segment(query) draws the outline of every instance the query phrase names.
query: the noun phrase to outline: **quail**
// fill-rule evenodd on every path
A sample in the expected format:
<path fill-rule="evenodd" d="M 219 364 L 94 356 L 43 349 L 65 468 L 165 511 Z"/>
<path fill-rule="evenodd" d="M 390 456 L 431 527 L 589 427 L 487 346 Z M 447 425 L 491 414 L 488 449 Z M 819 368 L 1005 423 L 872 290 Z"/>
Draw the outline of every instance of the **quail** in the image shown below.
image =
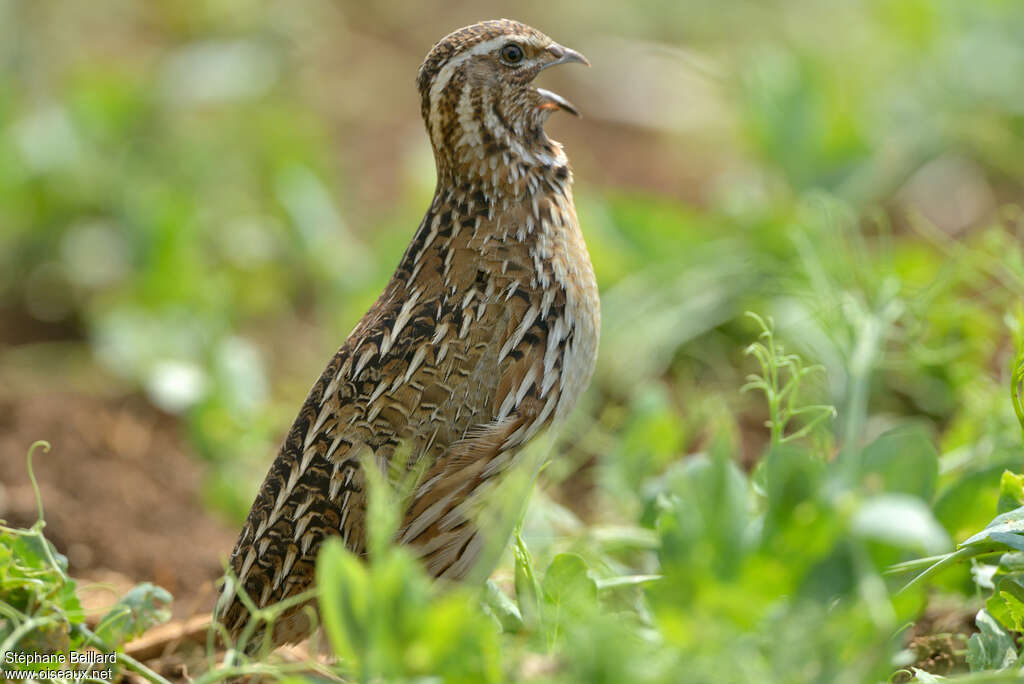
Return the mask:
<path fill-rule="evenodd" d="M 309 393 L 259 491 L 229 561 L 237 582 L 260 608 L 299 594 L 312 585 L 318 548 L 329 537 L 338 535 L 354 554 L 366 554 L 367 462 L 385 467 L 401 448 L 422 474 L 405 503 L 396 541 L 409 545 L 433 577 L 457 580 L 466 577 L 484 546 L 485 534 L 472 505 L 473 493 L 507 473 L 529 439 L 570 413 L 593 374 L 599 335 L 599 297 L 592 265 L 578 224 L 571 187 L 573 178 L 563 146 L 547 137 L 543 124 L 557 109 L 578 115 L 575 106 L 559 95 L 531 84 L 549 66 L 588 60 L 535 29 L 513 20 L 484 21 L 452 32 L 433 47 L 417 72 L 421 111 L 436 159 L 437 183 L 434 197 L 387 287 L 337 351 Z M 229 581 L 218 604 L 218 617 L 232 635 L 239 633 L 250 616 Z M 274 644 L 302 640 L 312 628 L 306 611 L 292 609 L 274 622 Z"/>

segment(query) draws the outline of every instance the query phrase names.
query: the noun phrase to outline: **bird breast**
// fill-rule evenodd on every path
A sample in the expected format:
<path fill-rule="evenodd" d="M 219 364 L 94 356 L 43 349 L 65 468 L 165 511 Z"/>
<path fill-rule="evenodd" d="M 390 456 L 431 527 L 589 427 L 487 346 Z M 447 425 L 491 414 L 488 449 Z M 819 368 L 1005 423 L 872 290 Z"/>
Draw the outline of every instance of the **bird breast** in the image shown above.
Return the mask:
<path fill-rule="evenodd" d="M 560 397 L 554 416 L 556 421 L 565 417 L 573 408 L 589 382 L 594 370 L 598 345 L 600 308 L 596 281 L 589 255 L 578 223 L 570 189 L 566 187 L 562 192 L 553 194 L 547 199 L 553 207 L 548 217 L 541 219 L 541 227 L 535 249 L 535 263 L 545 290 L 552 287 L 562 291 L 565 301 L 562 325 L 566 332 L 565 342 L 561 346 L 562 362 Z M 551 284 L 544 283 L 549 272 Z"/>
<path fill-rule="evenodd" d="M 460 432 L 484 423 L 505 421 L 513 414 L 523 419 L 521 427 L 508 437 L 507 449 L 520 445 L 551 421 L 568 415 L 592 376 L 598 343 L 599 309 L 596 281 L 575 213 L 568 169 L 564 165 L 551 169 L 526 186 L 538 189 L 518 195 L 484 193 L 469 185 L 456 185 L 438 194 L 397 270 L 382 307 L 394 311 L 410 311 L 413 318 L 420 312 L 431 317 L 434 333 L 425 348 L 425 376 L 421 380 L 431 398 L 429 416 L 410 405 L 408 413 L 413 417 L 410 433 L 449 433 L 449 439 L 460 439 Z"/>

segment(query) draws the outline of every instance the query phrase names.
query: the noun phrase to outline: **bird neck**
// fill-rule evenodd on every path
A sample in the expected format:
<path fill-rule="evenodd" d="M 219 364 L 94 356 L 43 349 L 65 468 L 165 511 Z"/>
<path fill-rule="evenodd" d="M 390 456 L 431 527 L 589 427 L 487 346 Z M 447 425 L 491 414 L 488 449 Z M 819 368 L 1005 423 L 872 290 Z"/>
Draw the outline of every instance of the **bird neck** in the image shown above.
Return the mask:
<path fill-rule="evenodd" d="M 394 280 L 405 284 L 404 290 L 416 287 L 424 265 L 433 260 L 447 285 L 457 251 L 466 250 L 477 254 L 477 263 L 499 265 L 503 274 L 508 267 L 507 261 L 517 253 L 528 255 L 521 263 L 528 272 L 543 270 L 536 259 L 549 258 L 554 251 L 564 251 L 562 246 L 568 238 L 582 244 L 576 219 L 571 187 L 572 175 L 561 147 L 557 142 L 549 141 L 551 162 L 511 167 L 503 164 L 499 152 L 493 169 L 489 162 L 440 173 L 433 200 L 397 269 Z M 518 273 L 510 270 L 507 279 L 515 279 Z M 539 274 L 532 274 L 531 281 L 539 278 Z"/>
<path fill-rule="evenodd" d="M 525 224 L 528 234 L 533 232 L 532 227 L 544 225 L 539 207 L 569 206 L 573 204 L 571 189 L 572 175 L 567 158 L 560 144 L 547 138 L 542 131 L 543 140 L 526 154 L 521 154 L 527 147 L 518 142 L 481 155 L 479 147 L 453 148 L 455 164 L 438 157 L 438 181 L 431 209 L 453 207 L 463 217 L 478 216 L 486 223 Z"/>
<path fill-rule="evenodd" d="M 543 127 L 551 111 L 525 108 L 515 99 L 503 101 L 488 92 L 476 92 L 466 84 L 460 88 L 457 83 L 446 89 L 438 107 L 426 112 L 425 123 L 432 144 L 438 175 L 438 188 L 463 186 L 467 184 L 499 200 L 520 198 L 538 191 L 536 184 L 560 168 L 567 168 L 568 162 L 561 145 L 549 139 Z"/>
<path fill-rule="evenodd" d="M 560 144 L 547 138 L 542 132 L 535 140 L 510 138 L 503 141 L 494 139 L 485 142 L 469 141 L 463 136 L 464 143 L 447 147 L 443 151 L 435 150 L 438 178 L 437 192 L 442 193 L 451 188 L 461 188 L 467 191 L 481 194 L 491 205 L 527 200 L 533 196 L 551 191 L 561 193 L 572 183 L 567 158 Z"/>

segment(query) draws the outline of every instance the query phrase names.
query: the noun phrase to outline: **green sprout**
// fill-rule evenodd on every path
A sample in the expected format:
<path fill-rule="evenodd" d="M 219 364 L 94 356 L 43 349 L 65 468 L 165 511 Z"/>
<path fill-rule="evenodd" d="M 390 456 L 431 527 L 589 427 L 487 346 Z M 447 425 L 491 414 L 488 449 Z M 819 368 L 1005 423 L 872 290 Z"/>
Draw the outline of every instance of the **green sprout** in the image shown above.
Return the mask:
<path fill-rule="evenodd" d="M 761 330 L 757 341 L 745 348 L 745 354 L 756 358 L 760 366 L 761 373 L 748 375 L 747 381 L 741 388 L 741 392 L 759 390 L 763 392 L 768 403 L 769 417 L 765 424 L 770 430 L 772 447 L 805 437 L 818 425 L 828 419 L 836 416 L 835 406 L 822 404 L 799 405 L 799 388 L 804 379 L 811 375 L 826 370 L 819 364 L 806 366 L 798 355 L 785 353 L 782 345 L 776 341 L 773 330 L 775 322 L 769 317 L 767 321 L 756 313 L 748 311 L 746 315 L 756 321 Z M 787 429 L 791 421 L 798 417 L 803 417 L 803 424 L 797 429 L 787 434 Z"/>

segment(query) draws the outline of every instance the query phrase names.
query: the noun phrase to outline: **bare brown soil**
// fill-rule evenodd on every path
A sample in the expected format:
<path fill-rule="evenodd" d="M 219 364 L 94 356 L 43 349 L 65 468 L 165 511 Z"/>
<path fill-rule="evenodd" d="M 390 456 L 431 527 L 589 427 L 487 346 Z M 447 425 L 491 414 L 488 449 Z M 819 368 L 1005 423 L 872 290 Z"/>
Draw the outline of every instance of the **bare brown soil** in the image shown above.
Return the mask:
<path fill-rule="evenodd" d="M 930 673 L 945 676 L 968 672 L 966 658 L 968 638 L 978 630 L 975 624 L 975 616 L 981 605 L 977 601 L 966 605 L 958 598 L 935 593 L 930 596 L 924 613 L 906 632 L 906 647 L 913 653 L 914 659 L 913 665 Z M 908 670 L 893 678 L 894 682 L 907 682 L 912 680 Z"/>
<path fill-rule="evenodd" d="M 200 462 L 190 455 L 174 418 L 159 412 L 139 397 L 103 398 L 72 394 L 49 394 L 38 396 L 0 397 L 0 517 L 12 525 L 28 527 L 36 520 L 36 503 L 26 469 L 25 452 L 31 443 L 42 438 L 53 446 L 49 454 L 38 450 L 33 465 L 44 503 L 47 536 L 68 559 L 72 577 L 107 583 L 119 593 L 135 582 L 149 581 L 164 587 L 175 596 L 174 613 L 179 618 L 210 611 L 213 603 L 213 584 L 222 572 L 222 559 L 230 552 L 237 530 L 209 514 L 199 499 L 204 471 Z"/>

